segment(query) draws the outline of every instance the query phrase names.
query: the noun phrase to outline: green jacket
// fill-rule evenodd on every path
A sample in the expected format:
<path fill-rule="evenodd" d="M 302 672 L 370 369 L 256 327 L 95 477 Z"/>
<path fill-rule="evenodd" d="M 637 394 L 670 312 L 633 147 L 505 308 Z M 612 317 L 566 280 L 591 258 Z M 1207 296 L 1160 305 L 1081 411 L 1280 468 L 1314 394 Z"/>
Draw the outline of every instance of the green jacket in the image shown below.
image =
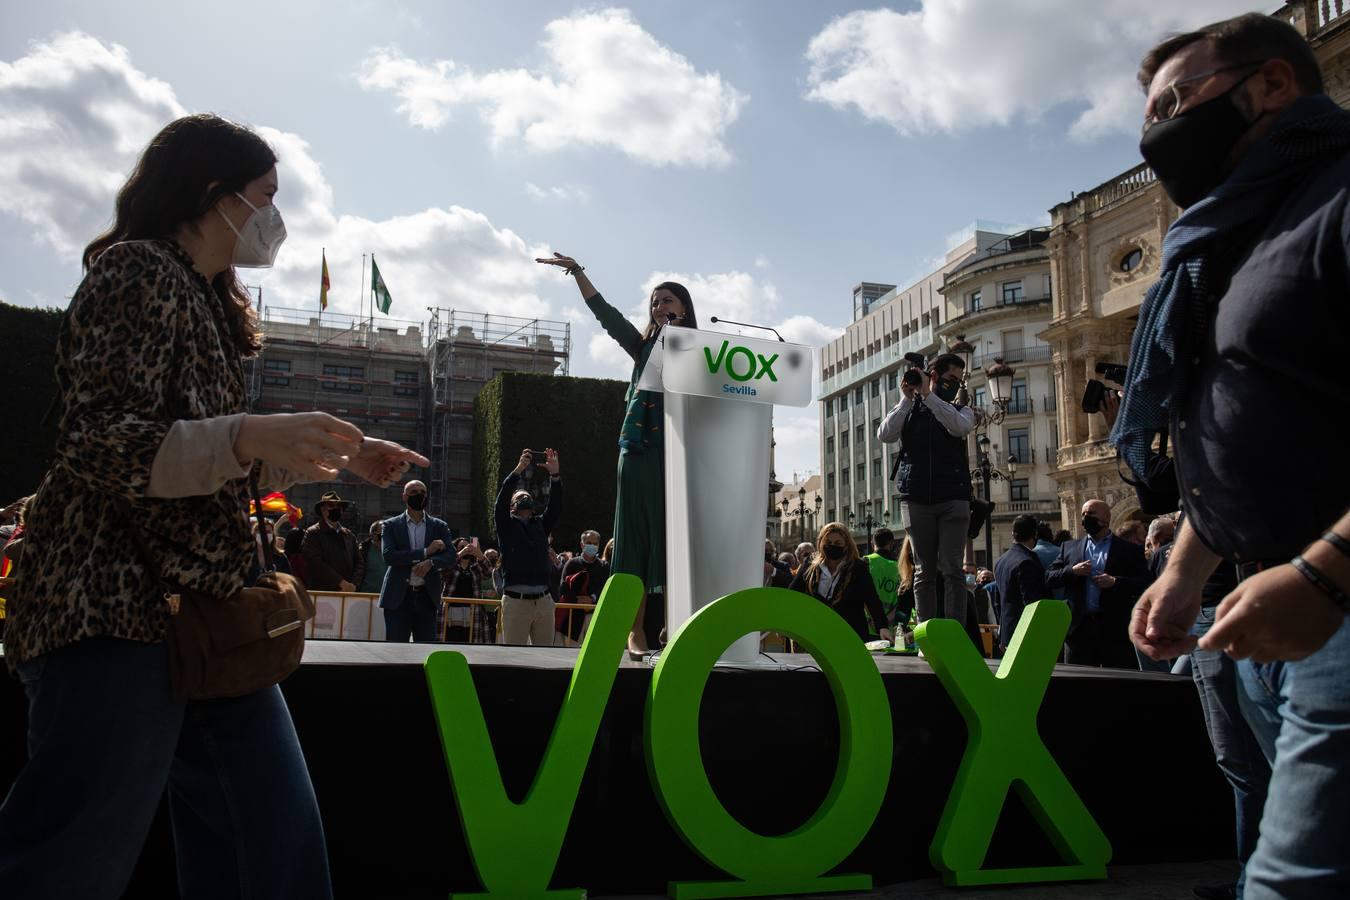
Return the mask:
<path fill-rule="evenodd" d="M 625 402 L 625 415 L 619 438 L 619 446 L 624 454 L 659 452 L 663 449 L 663 397 L 661 393 L 639 390 L 637 386 L 648 359 L 655 344 L 655 340 L 644 340 L 637 328 L 598 293 L 585 301 L 604 329 L 635 362 Z"/>

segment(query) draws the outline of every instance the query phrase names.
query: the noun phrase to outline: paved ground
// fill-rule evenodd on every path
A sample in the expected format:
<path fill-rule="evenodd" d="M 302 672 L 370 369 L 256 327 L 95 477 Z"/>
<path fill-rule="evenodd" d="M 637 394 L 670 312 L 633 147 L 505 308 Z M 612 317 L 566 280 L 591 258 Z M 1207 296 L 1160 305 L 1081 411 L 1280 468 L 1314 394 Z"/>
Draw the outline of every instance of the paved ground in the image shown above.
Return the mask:
<path fill-rule="evenodd" d="M 1199 884 L 1216 884 L 1234 877 L 1236 865 L 1230 861 L 1141 866 L 1111 866 L 1108 881 L 1017 887 L 949 889 L 944 887 L 938 878 L 905 882 L 880 888 L 867 894 L 840 894 L 818 895 L 817 900 L 846 900 L 865 897 L 895 900 L 1029 900 L 1190 900 L 1192 887 Z M 643 897 L 628 897 L 621 900 L 656 900 L 651 894 Z"/>

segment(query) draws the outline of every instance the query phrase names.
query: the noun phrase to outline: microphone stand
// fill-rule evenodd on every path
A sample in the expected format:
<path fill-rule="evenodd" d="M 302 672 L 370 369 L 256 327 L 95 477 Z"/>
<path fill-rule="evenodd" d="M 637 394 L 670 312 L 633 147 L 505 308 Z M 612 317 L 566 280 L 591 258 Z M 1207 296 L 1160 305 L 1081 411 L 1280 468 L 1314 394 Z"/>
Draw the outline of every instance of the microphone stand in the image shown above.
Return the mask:
<path fill-rule="evenodd" d="M 711 323 L 715 324 L 719 322 L 744 327 L 749 327 L 769 331 L 775 334 L 780 342 L 786 342 L 779 332 L 773 327 L 748 323 L 737 322 L 729 320 L 721 319 L 713 315 L 710 319 Z"/>

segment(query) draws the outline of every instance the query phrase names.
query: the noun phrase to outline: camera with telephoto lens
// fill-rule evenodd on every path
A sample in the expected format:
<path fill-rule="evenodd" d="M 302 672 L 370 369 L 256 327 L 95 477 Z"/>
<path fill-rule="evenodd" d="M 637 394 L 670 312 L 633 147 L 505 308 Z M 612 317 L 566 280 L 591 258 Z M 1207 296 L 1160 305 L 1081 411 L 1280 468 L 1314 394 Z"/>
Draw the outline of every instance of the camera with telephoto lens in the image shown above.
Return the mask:
<path fill-rule="evenodd" d="M 923 371 L 926 365 L 925 357 L 921 354 L 911 352 L 903 355 L 909 367 L 902 376 L 904 383 L 917 388 L 923 381 Z"/>
<path fill-rule="evenodd" d="M 1101 402 L 1107 389 L 1106 385 L 1101 381 L 1094 379 L 1088 379 L 1082 400 L 1081 407 L 1085 413 L 1094 414 L 1101 410 Z M 1111 363 L 1096 363 L 1095 372 L 1110 381 L 1124 385 L 1128 368 L 1124 365 Z"/>

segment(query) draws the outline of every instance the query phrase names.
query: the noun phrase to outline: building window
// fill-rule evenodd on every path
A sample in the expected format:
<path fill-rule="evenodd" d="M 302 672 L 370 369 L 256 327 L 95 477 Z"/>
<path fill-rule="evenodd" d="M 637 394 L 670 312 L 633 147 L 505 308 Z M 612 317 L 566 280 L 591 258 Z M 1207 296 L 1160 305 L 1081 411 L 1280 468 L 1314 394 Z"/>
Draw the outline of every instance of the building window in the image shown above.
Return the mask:
<path fill-rule="evenodd" d="M 827 455 L 833 454 L 834 450 L 835 440 L 833 435 L 831 435 L 826 437 L 825 451 Z"/>
<path fill-rule="evenodd" d="M 261 382 L 265 385 L 283 387 L 288 386 L 290 382 L 290 377 L 270 375 L 264 375 Z"/>
<path fill-rule="evenodd" d="M 1138 268 L 1142 261 L 1142 249 L 1135 247 L 1125 254 L 1120 261 L 1119 266 L 1120 271 L 1128 273 Z"/>
<path fill-rule="evenodd" d="M 836 485 L 836 478 L 834 473 L 827 473 L 827 490 L 834 490 Z"/>
<path fill-rule="evenodd" d="M 907 322 L 902 327 L 902 337 L 908 337 L 910 333 L 910 328 Z"/>
<path fill-rule="evenodd" d="M 1011 394 L 1007 410 L 1007 414 L 1026 414 L 1030 411 L 1027 384 L 1025 380 L 1014 380 L 1011 387 Z"/>
<path fill-rule="evenodd" d="M 829 508 L 827 511 L 827 517 L 828 521 L 836 521 L 835 510 L 834 508 Z"/>
<path fill-rule="evenodd" d="M 879 378 L 871 382 L 870 391 L 870 396 L 873 398 L 879 397 L 881 390 L 881 379 Z"/>
<path fill-rule="evenodd" d="M 898 386 L 898 372 L 890 372 L 887 377 L 887 390 L 896 390 Z"/>
<path fill-rule="evenodd" d="M 419 373 L 415 371 L 408 371 L 396 370 L 394 373 L 394 383 L 399 384 L 420 384 L 420 379 Z"/>
<path fill-rule="evenodd" d="M 270 372 L 283 372 L 287 373 L 291 372 L 291 361 L 282 359 L 266 359 L 264 362 L 264 370 Z"/>
<path fill-rule="evenodd" d="M 931 312 L 923 312 L 921 319 L 921 324 L 923 328 L 928 328 L 931 323 Z"/>
<path fill-rule="evenodd" d="M 1009 452 L 1018 464 L 1031 464 L 1029 436 L 1029 428 L 1014 428 L 1008 430 L 1007 434 L 1009 445 Z"/>
<path fill-rule="evenodd" d="M 982 290 L 975 290 L 969 294 L 969 312 L 979 312 L 982 308 Z"/>
<path fill-rule="evenodd" d="M 840 471 L 841 484 L 846 487 L 850 485 L 850 470 L 846 467 Z"/>
<path fill-rule="evenodd" d="M 864 388 L 860 386 L 855 389 L 854 400 L 855 405 L 862 404 L 864 397 Z"/>
<path fill-rule="evenodd" d="M 1029 494 L 1029 479 L 1019 478 L 1013 478 L 1010 484 L 1011 494 L 1010 499 L 1013 501 L 1027 501 L 1030 499 Z"/>
<path fill-rule="evenodd" d="M 349 382 L 344 382 L 322 381 L 320 382 L 322 390 L 334 392 L 351 393 L 363 393 L 363 386 L 361 383 Z"/>
<path fill-rule="evenodd" d="M 871 434 L 876 435 L 879 431 L 881 421 L 880 417 L 876 417 L 872 419 L 871 426 Z"/>
<path fill-rule="evenodd" d="M 875 458 L 872 463 L 872 477 L 879 480 L 882 476 L 882 460 L 879 458 Z"/>
<path fill-rule="evenodd" d="M 1005 304 L 1021 302 L 1024 298 L 1023 287 L 1023 282 L 1019 280 L 1002 283 L 1002 302 Z"/>
<path fill-rule="evenodd" d="M 865 426 L 859 423 L 855 428 L 855 442 L 857 446 L 864 446 L 866 439 L 865 430 Z"/>
<path fill-rule="evenodd" d="M 984 387 L 976 387 L 973 393 L 973 405 L 977 408 L 985 408 L 987 404 L 987 389 Z"/>
<path fill-rule="evenodd" d="M 824 414 L 826 418 L 830 418 L 833 416 L 834 406 L 833 398 L 827 398 L 824 402 Z"/>
<path fill-rule="evenodd" d="M 356 367 L 324 364 L 323 369 L 323 375 L 328 376 L 364 379 L 364 367 Z"/>
<path fill-rule="evenodd" d="M 860 485 L 865 482 L 866 473 L 864 464 L 859 463 L 855 467 L 855 475 L 856 483 Z"/>
<path fill-rule="evenodd" d="M 840 432 L 840 448 L 845 450 L 849 445 L 849 432 L 846 430 Z"/>

